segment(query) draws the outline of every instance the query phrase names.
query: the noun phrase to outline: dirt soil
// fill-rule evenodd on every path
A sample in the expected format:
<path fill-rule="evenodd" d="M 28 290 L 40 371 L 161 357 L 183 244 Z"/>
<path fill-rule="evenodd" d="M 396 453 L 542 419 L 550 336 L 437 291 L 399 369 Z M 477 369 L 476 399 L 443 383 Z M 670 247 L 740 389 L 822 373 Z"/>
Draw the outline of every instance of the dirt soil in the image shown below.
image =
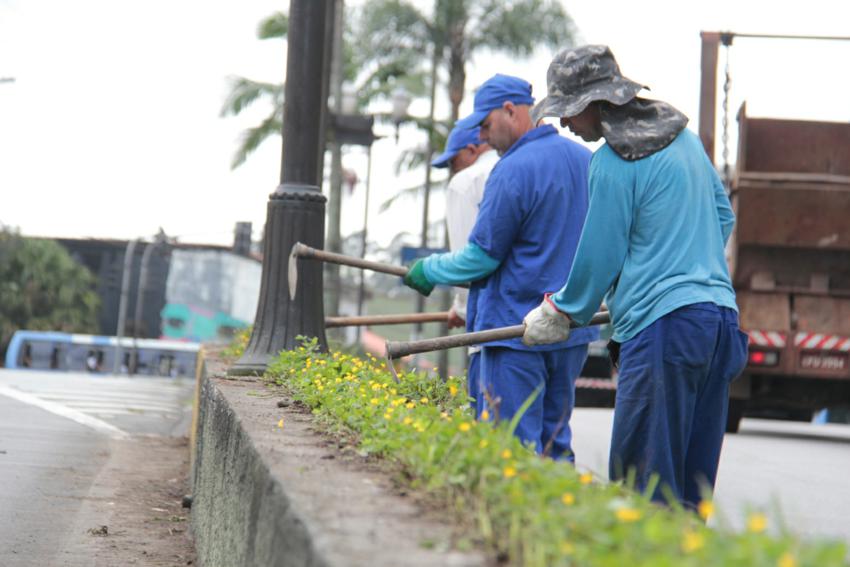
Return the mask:
<path fill-rule="evenodd" d="M 185 566 L 195 564 L 195 551 L 190 532 L 190 510 L 182 507 L 183 496 L 189 494 L 188 472 L 189 468 L 189 445 L 187 437 L 177 438 L 143 436 L 111 443 L 109 461 L 99 473 L 76 521 L 75 538 L 65 549 L 66 565 L 82 564 L 97 567 L 113 567 L 129 565 L 150 566 Z"/>

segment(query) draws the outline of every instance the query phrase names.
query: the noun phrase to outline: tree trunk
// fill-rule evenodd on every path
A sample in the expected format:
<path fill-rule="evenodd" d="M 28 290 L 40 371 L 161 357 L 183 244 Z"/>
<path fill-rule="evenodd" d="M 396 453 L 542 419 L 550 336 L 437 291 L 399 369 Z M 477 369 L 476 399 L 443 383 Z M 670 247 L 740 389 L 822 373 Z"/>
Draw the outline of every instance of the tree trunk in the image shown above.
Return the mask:
<path fill-rule="evenodd" d="M 465 70 L 465 60 L 466 56 L 465 47 L 465 35 L 464 33 L 466 22 L 465 19 L 454 24 L 450 30 L 449 37 L 450 44 L 448 93 L 451 104 L 451 122 L 452 126 L 459 119 L 459 107 L 464 97 L 465 81 L 466 77 Z"/>

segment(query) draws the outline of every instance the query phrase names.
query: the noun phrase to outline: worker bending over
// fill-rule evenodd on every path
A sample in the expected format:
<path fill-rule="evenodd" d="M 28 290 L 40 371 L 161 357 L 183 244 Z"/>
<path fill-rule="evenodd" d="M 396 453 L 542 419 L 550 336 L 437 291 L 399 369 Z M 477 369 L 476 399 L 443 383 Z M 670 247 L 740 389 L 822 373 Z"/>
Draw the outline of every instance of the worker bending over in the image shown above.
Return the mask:
<path fill-rule="evenodd" d="M 587 141 L 606 140 L 593 156 L 589 177 L 590 205 L 574 264 L 566 284 L 527 315 L 524 342 L 530 345 L 560 343 L 570 335 L 569 321 L 586 324 L 604 298 L 611 314 L 615 340 L 619 345 L 619 373 L 609 467 L 612 480 L 621 479 L 634 470 L 637 490 L 645 489 L 654 473 L 661 479 L 652 497 L 664 501 L 667 494 L 687 505 L 696 505 L 714 486 L 727 415 L 729 383 L 743 370 L 747 355 L 747 336 L 739 330 L 735 298 L 723 250 L 735 220 L 727 195 L 697 136 L 685 128 L 688 118 L 667 103 L 637 98 L 642 86 L 622 76 L 612 53 L 606 46 L 585 46 L 560 52 L 551 63 L 547 73 L 548 95 L 534 110 L 534 117 L 557 116 L 563 125 Z"/>
<path fill-rule="evenodd" d="M 534 101 L 529 83 L 516 77 L 496 75 L 483 84 L 475 95 L 473 113 L 456 124 L 461 128 L 480 128 L 480 138 L 497 150 L 501 158 L 489 175 L 477 219 L 465 247 L 453 253 L 433 255 L 411 266 L 404 283 L 428 295 L 436 283 L 472 282 L 467 312 L 467 327 L 475 331 L 514 325 L 550 291 L 558 288 L 568 276 L 587 209 L 587 171 L 590 155 L 589 150 L 558 135 L 550 124 L 535 128 L 529 113 Z M 587 344 L 597 337 L 596 330 L 581 329 L 568 338 L 550 344 L 529 346 L 516 339 L 487 343 L 482 346 L 480 375 L 482 392 L 479 415 L 511 419 L 528 399 L 532 400 L 519 419 L 515 434 L 524 441 L 533 444 L 538 452 L 560 459 L 573 459 L 569 422 L 574 402 L 574 384 L 587 356 Z"/>

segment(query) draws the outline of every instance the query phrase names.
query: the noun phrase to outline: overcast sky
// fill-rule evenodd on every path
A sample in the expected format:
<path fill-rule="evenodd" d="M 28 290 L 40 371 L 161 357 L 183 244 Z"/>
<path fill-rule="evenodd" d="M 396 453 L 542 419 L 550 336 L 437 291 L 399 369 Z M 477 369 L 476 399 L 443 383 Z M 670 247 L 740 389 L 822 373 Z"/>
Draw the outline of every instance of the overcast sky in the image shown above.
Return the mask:
<path fill-rule="evenodd" d="M 279 180 L 280 138 L 265 143 L 244 166 L 232 172 L 229 166 L 240 132 L 263 117 L 268 109 L 260 107 L 238 119 L 218 117 L 231 74 L 267 81 L 282 82 L 285 71 L 285 43 L 255 39 L 256 24 L 266 15 L 289 6 L 287 1 L 226 1 L 0 0 L 0 77 L 15 77 L 15 82 L 0 85 L 0 223 L 17 227 L 26 235 L 117 238 L 151 237 L 160 228 L 184 241 L 230 244 L 235 221 L 252 221 L 257 236 L 264 221 L 267 197 Z M 700 29 L 755 33 L 825 35 L 850 35 L 850 2 L 842 0 L 797 2 L 716 0 L 708 2 L 610 0 L 606 2 L 565 2 L 584 42 L 610 44 L 625 75 L 652 87 L 652 95 L 672 103 L 692 118 L 690 126 L 696 131 L 699 85 Z M 745 97 L 750 115 L 850 121 L 850 43 L 741 39 L 731 48 L 732 116 Z M 398 146 L 392 135 L 375 143 L 372 180 L 371 232 L 385 244 L 398 232 L 419 224 L 420 208 L 412 199 L 379 216 L 376 208 L 397 189 L 422 180 L 423 170 L 396 178 L 393 163 L 399 151 L 422 140 L 421 135 L 405 128 Z M 461 113 L 472 110 L 472 89 L 496 72 L 517 74 L 532 82 L 537 98 L 545 95 L 545 72 L 552 53 L 540 52 L 529 62 L 480 53 L 468 64 L 468 94 Z M 346 199 L 343 232 L 355 231 L 362 225 L 363 183 Z M 366 161 L 363 151 L 353 148 L 344 163 L 365 178 Z M 421 101 L 410 110 L 425 115 L 427 106 Z M 439 217 L 442 207 L 437 198 L 432 214 Z"/>

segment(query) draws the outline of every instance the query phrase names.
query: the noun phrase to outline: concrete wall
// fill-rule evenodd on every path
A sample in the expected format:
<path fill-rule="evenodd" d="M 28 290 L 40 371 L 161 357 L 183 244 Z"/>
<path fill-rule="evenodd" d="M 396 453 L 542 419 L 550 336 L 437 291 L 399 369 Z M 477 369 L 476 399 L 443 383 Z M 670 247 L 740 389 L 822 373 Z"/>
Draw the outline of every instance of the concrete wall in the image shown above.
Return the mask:
<path fill-rule="evenodd" d="M 206 378 L 202 383 L 193 489 L 192 522 L 199 562 L 206 567 L 223 566 L 322 566 L 327 564 L 313 549 L 312 541 L 303 521 L 290 503 L 280 482 L 272 476 L 235 412 L 219 389 Z"/>
<path fill-rule="evenodd" d="M 393 483 L 384 463 L 358 455 L 355 450 L 340 446 L 338 441 L 318 432 L 312 413 L 274 395 L 258 379 L 224 379 L 223 367 L 207 360 L 208 377 L 203 378 L 200 390 L 193 467 L 193 489 L 192 524 L 199 563 L 203 567 L 318 567 L 322 566 L 369 567 L 482 566 L 490 563 L 480 553 L 452 551 L 452 524 L 432 508 L 425 509 Z"/>

